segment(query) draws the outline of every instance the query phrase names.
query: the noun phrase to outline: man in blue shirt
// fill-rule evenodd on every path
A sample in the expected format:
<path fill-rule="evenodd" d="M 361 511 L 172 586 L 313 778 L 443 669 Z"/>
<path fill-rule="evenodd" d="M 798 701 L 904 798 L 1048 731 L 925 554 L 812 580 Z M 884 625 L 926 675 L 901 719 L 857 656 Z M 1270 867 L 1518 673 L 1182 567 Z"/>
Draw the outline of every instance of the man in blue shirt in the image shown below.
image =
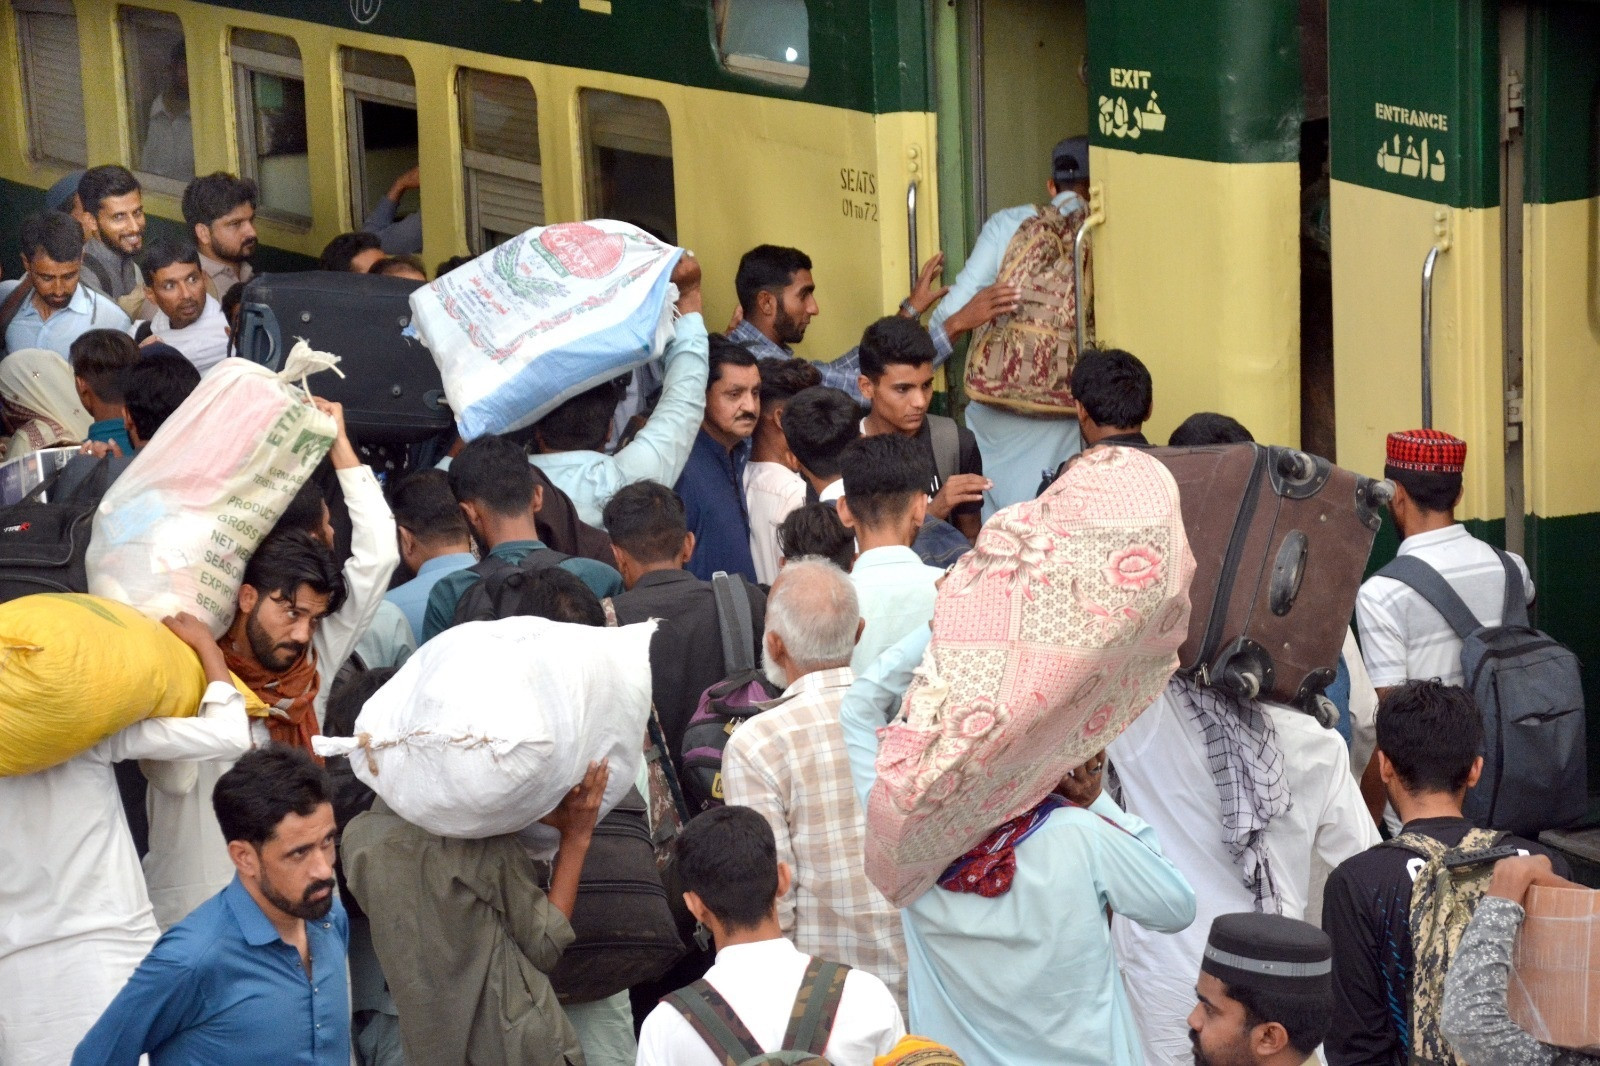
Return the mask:
<path fill-rule="evenodd" d="M 467 524 L 485 552 L 485 562 L 444 574 L 429 593 L 419 640 L 425 642 L 452 625 L 462 596 L 494 565 L 490 559 L 517 567 L 533 552 L 552 551 L 539 539 L 536 516 L 544 497 L 521 446 L 508 437 L 488 435 L 469 442 L 451 464 L 447 479 Z M 585 557 L 559 558 L 555 564 L 575 575 L 600 599 L 623 592 L 621 577 L 613 567 Z"/>
<path fill-rule="evenodd" d="M 132 1066 L 146 1053 L 152 1066 L 182 1066 L 245 1061 L 304 1066 L 347 1066 L 350 1060 L 350 1011 L 346 975 L 347 917 L 334 892 L 335 825 L 331 786 L 325 773 L 303 751 L 274 746 L 246 753 L 216 784 L 211 800 L 237 872 L 234 881 L 163 935 L 76 1050 L 73 1066 Z"/>
<path fill-rule="evenodd" d="M 716 571 L 736 572 L 752 583 L 757 580 L 750 545 L 750 521 L 744 489 L 745 470 L 752 448 L 751 439 L 760 418 L 760 376 L 756 358 L 743 346 L 718 336 L 710 339 L 708 382 L 705 397 L 705 413 L 687 463 L 675 487 L 684 504 L 688 527 L 696 543 L 687 569 L 702 580 L 709 580 Z"/>
<path fill-rule="evenodd" d="M 404 613 L 414 636 L 422 632 L 428 598 L 433 588 L 445 575 L 472 566 L 476 561 L 471 550 L 470 532 L 443 470 L 429 469 L 412 473 L 402 480 L 391 495 L 390 504 L 396 520 L 401 558 L 414 577 L 390 591 L 385 597 Z"/>
<path fill-rule="evenodd" d="M 68 358 L 71 343 L 89 329 L 100 328 L 127 330 L 132 324 L 127 314 L 108 298 L 79 283 L 85 242 L 80 222 L 59 212 L 42 212 L 25 218 L 20 228 L 22 259 L 25 272 L 23 280 L 0 283 L 0 303 L 13 294 L 21 284 L 30 284 L 33 290 L 23 299 L 5 328 L 5 351 L 9 353 L 29 348 L 45 348 Z"/>

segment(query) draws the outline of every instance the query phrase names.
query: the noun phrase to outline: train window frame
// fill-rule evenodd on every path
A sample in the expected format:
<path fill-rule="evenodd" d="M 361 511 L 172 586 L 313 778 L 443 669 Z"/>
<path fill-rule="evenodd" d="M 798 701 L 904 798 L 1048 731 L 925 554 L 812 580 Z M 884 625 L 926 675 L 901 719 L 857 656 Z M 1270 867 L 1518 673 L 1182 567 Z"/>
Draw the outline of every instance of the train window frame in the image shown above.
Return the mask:
<path fill-rule="evenodd" d="M 807 0 L 711 0 L 709 7 L 712 23 L 713 40 L 719 60 L 725 69 L 736 75 L 796 90 L 804 88 L 810 80 L 810 12 Z M 726 40 L 729 18 L 736 6 L 751 10 L 753 18 L 771 22 L 770 15 L 755 11 L 758 5 L 775 3 L 797 5 L 805 20 L 806 30 L 805 64 L 800 64 L 798 51 L 794 60 L 782 61 L 770 57 L 729 50 Z"/>
<path fill-rule="evenodd" d="M 116 9 L 117 51 L 121 65 L 121 85 L 124 95 L 121 111 L 130 157 L 130 168 L 145 190 L 180 197 L 194 173 L 185 179 L 146 169 L 145 149 L 150 137 L 148 125 L 154 103 L 153 97 L 146 104 L 143 81 L 148 75 L 134 53 L 141 50 L 140 33 L 152 31 L 169 31 L 175 26 L 185 48 L 185 75 L 192 87 L 192 76 L 187 57 L 187 32 L 180 16 L 175 12 L 119 2 Z M 192 172 L 197 169 L 194 158 L 193 102 L 192 95 L 189 104 L 189 148 Z"/>
<path fill-rule="evenodd" d="M 579 129 L 583 166 L 584 215 L 591 218 L 610 217 L 651 229 L 645 221 L 665 221 L 619 217 L 623 213 L 611 211 L 604 194 L 606 162 L 600 153 L 604 150 L 645 158 L 662 158 L 666 159 L 671 215 L 668 228 L 654 227 L 667 242 L 676 244 L 678 240 L 678 223 L 675 168 L 676 156 L 673 145 L 671 115 L 663 102 L 657 98 L 585 85 L 578 90 Z M 612 109 L 605 129 L 601 131 L 595 119 L 595 104 L 610 104 L 612 100 L 626 102 Z M 654 115 L 647 119 L 639 112 L 653 110 L 659 112 L 665 136 L 652 129 Z M 597 139 L 597 132 L 602 132 L 606 144 Z"/>
<path fill-rule="evenodd" d="M 255 76 L 267 75 L 301 83 L 302 97 L 305 91 L 304 57 L 298 41 L 288 35 L 236 27 L 229 31 L 228 45 L 234 85 L 235 133 L 240 175 L 256 182 L 259 189 L 258 215 L 303 232 L 309 232 L 314 221 L 311 213 L 302 214 L 270 203 L 261 172 L 260 131 L 255 117 L 258 113 Z M 241 43 L 241 35 L 274 37 L 294 47 L 294 57 L 256 47 L 249 43 Z M 315 211 L 315 199 L 310 171 L 309 133 L 307 128 L 306 183 L 309 209 Z"/>
<path fill-rule="evenodd" d="M 28 156 L 35 163 L 82 167 L 87 166 L 87 119 L 84 102 L 79 23 L 72 0 L 12 0 L 11 7 L 17 33 L 18 67 L 22 92 Z M 35 20 L 66 18 L 70 22 L 71 48 L 53 47 L 56 42 L 40 44 L 45 25 Z M 73 94 L 64 102 L 57 94 L 65 86 L 70 86 Z M 76 123 L 69 113 L 51 117 L 55 112 L 71 112 L 73 99 L 76 104 Z M 46 128 L 60 123 L 73 128 L 68 132 Z"/>
<path fill-rule="evenodd" d="M 346 45 L 340 47 L 338 57 L 343 96 L 346 139 L 345 146 L 349 177 L 347 194 L 354 228 L 361 228 L 372 208 L 367 203 L 368 182 L 366 140 L 361 104 L 366 102 L 419 111 L 415 69 L 406 55 Z M 351 59 L 362 56 L 403 63 L 412 80 L 407 84 L 384 77 L 351 70 Z M 420 159 L 420 127 L 418 153 Z"/>
<path fill-rule="evenodd" d="M 547 224 L 540 143 L 538 91 L 526 78 L 465 66 L 456 69 L 455 84 L 459 109 L 458 125 L 461 142 L 464 206 L 468 245 L 473 254 L 479 255 L 500 242 L 490 239 L 490 233 L 509 239 L 532 227 Z M 481 78 L 525 87 L 532 106 L 531 158 L 517 157 L 472 146 L 477 142 L 474 114 L 480 94 L 474 83 Z M 493 206 L 528 194 L 533 198 L 522 218 Z M 516 102 L 504 102 L 502 106 L 514 109 Z M 519 227 L 508 231 L 507 226 Z"/>

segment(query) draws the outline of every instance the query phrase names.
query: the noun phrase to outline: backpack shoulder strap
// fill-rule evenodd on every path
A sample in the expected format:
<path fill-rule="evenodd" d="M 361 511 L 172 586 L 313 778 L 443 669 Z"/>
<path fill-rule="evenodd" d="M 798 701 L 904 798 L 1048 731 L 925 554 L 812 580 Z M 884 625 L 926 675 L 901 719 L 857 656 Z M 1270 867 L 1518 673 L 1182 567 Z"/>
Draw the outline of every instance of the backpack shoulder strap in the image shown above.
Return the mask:
<path fill-rule="evenodd" d="M 826 1049 L 841 1000 L 849 967 L 813 956 L 807 967 L 794 1003 L 783 1043 L 783 1049 L 806 1051 L 821 1056 Z"/>
<path fill-rule="evenodd" d="M 927 416 L 936 468 L 941 484 L 959 471 L 959 451 L 960 443 L 959 428 L 953 419 L 943 416 L 929 414 Z"/>
<path fill-rule="evenodd" d="M 733 1009 L 709 982 L 702 979 L 663 998 L 661 1002 L 670 1005 L 680 1013 L 724 1066 L 733 1066 L 763 1054 L 764 1050 L 752 1035 Z"/>
<path fill-rule="evenodd" d="M 1496 554 L 1505 570 L 1506 582 L 1501 624 L 1526 626 L 1530 624 L 1527 608 L 1525 589 L 1520 569 L 1508 553 L 1495 548 Z"/>
<path fill-rule="evenodd" d="M 1382 842 L 1380 846 L 1397 848 L 1409 851 L 1429 861 L 1443 858 L 1450 849 L 1440 841 L 1425 834 L 1414 832 L 1402 832 L 1401 834 Z"/>
<path fill-rule="evenodd" d="M 99 284 L 95 290 L 103 294 L 109 293 L 114 286 L 114 282 L 104 264 L 92 256 L 85 254 L 82 258 L 82 265 L 92 273 Z"/>
<path fill-rule="evenodd" d="M 1425 562 L 1412 556 L 1398 556 L 1375 574 L 1399 581 L 1414 590 L 1436 610 L 1452 628 L 1460 638 L 1464 639 L 1482 626 L 1458 594 L 1434 568 Z"/>
<path fill-rule="evenodd" d="M 712 585 L 724 660 L 725 676 L 732 677 L 755 668 L 753 648 L 755 637 L 748 593 L 742 575 L 719 571 L 713 574 Z"/>
<path fill-rule="evenodd" d="M 25 276 L 0 305 L 0 350 L 3 350 L 3 334 L 33 291 L 33 282 L 31 276 Z"/>

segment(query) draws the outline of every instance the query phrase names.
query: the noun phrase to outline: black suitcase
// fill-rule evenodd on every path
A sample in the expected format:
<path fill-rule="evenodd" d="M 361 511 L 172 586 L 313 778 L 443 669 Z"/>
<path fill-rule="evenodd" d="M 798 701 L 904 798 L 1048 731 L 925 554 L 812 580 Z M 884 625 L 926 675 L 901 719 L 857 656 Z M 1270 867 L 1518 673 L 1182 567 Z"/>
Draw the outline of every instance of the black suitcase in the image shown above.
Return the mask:
<path fill-rule="evenodd" d="M 315 394 L 343 404 L 347 430 L 361 444 L 411 444 L 423 442 L 453 428 L 455 418 L 446 403 L 439 371 L 428 349 L 418 339 L 403 335 L 412 318 L 408 298 L 418 283 L 408 279 L 362 274 L 318 271 L 301 273 L 258 275 L 247 284 L 241 305 L 237 354 L 277 371 L 297 339 L 305 339 L 313 348 L 338 355 L 343 378 L 329 371 L 310 381 Z"/>
<path fill-rule="evenodd" d="M 1179 670 L 1242 698 L 1269 699 L 1319 713 L 1319 697 L 1333 678 L 1366 563 L 1392 486 L 1334 466 L 1324 459 L 1289 448 L 1239 444 L 1150 450 L 1167 467 L 1177 482 L 1186 532 L 1197 566 L 1190 594 L 1192 609 L 1188 637 L 1179 651 Z"/>

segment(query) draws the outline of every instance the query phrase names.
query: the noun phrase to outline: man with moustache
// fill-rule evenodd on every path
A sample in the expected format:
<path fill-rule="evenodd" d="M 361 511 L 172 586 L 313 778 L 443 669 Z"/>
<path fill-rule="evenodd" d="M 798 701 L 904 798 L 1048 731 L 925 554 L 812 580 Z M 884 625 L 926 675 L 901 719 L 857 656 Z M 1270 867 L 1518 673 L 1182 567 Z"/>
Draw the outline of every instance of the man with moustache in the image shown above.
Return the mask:
<path fill-rule="evenodd" d="M 275 746 L 246 754 L 217 782 L 210 799 L 236 871 L 233 881 L 161 938 L 79 1046 L 72 1061 L 83 1066 L 132 1066 L 146 1053 L 153 1066 L 245 1061 L 345 1066 L 350 1062 L 350 1015 L 346 968 L 348 918 L 335 893 L 334 861 L 336 831 L 329 778 L 304 751 Z"/>
<path fill-rule="evenodd" d="M 1327 935 L 1308 923 L 1272 914 L 1251 912 L 1220 915 L 1214 920 L 1201 963 L 1195 1005 L 1188 1018 L 1195 1066 L 1311 1066 L 1317 1061 L 1313 1054 L 1328 1030 L 1332 1016 L 1332 945 Z"/>
<path fill-rule="evenodd" d="M 182 208 L 185 221 L 192 229 L 208 291 L 211 297 L 218 300 L 235 284 L 246 282 L 254 275 L 249 260 L 258 245 L 254 221 L 259 192 L 255 182 L 222 171 L 193 179 L 184 190 Z"/>
<path fill-rule="evenodd" d="M 761 378 L 756 358 L 745 346 L 717 336 L 709 344 L 709 373 L 702 423 L 676 488 L 684 504 L 689 531 L 694 535 L 694 549 L 687 568 L 700 580 L 708 580 L 718 571 L 742 575 L 747 581 L 757 581 L 750 543 L 750 520 L 744 488 L 745 473 L 752 449 L 751 439 L 759 422 Z"/>
<path fill-rule="evenodd" d="M 69 359 L 71 343 L 88 330 L 99 328 L 128 329 L 130 317 L 110 299 L 80 283 L 85 241 L 79 221 L 57 211 L 45 211 L 24 218 L 20 228 L 20 246 L 24 275 L 20 281 L 0 282 L 0 326 L 4 331 L 4 348 L 7 353 L 30 348 L 43 348 L 57 352 L 64 360 Z"/>
<path fill-rule="evenodd" d="M 141 258 L 146 284 L 145 293 L 157 310 L 150 319 L 136 326 L 135 338 L 142 344 L 164 343 L 178 350 L 203 374 L 227 355 L 229 342 L 227 321 L 216 298 L 208 293 L 200 255 L 194 247 L 159 238 L 151 242 Z"/>
<path fill-rule="evenodd" d="M 92 233 L 85 242 L 82 280 L 87 286 L 117 302 L 131 316 L 138 316 L 145 301 L 145 277 L 141 273 L 137 258 L 143 249 L 146 220 L 142 203 L 142 187 L 133 174 L 121 165 L 111 164 L 92 168 L 84 172 L 77 185 L 77 195 L 83 214 L 92 224 Z"/>

